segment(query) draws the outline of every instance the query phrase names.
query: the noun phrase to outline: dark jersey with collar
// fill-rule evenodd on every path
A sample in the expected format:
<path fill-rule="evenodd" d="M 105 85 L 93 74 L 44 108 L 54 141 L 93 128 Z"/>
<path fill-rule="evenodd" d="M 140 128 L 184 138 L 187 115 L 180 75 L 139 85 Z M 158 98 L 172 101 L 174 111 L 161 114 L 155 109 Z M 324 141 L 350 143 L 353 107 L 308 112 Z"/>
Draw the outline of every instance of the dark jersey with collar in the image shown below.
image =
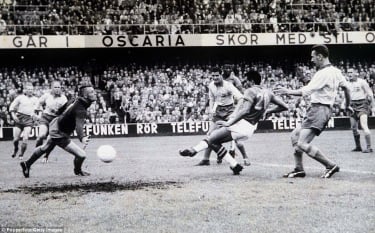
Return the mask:
<path fill-rule="evenodd" d="M 87 108 L 92 104 L 81 97 L 78 97 L 71 105 L 67 107 L 63 113 L 59 116 L 58 117 L 57 122 L 59 130 L 67 135 L 71 135 L 72 134 L 75 129 L 80 140 L 85 136 L 83 130 L 84 123 L 86 118 L 87 118 Z"/>
<path fill-rule="evenodd" d="M 251 106 L 243 117 L 243 119 L 249 122 L 254 125 L 258 123 L 261 119 L 263 119 L 266 109 L 267 109 L 273 94 L 270 90 L 266 89 L 262 89 L 261 87 L 257 86 L 253 86 L 253 87 L 246 89 L 244 93 L 244 100 L 247 101 L 245 100 L 252 102 Z"/>

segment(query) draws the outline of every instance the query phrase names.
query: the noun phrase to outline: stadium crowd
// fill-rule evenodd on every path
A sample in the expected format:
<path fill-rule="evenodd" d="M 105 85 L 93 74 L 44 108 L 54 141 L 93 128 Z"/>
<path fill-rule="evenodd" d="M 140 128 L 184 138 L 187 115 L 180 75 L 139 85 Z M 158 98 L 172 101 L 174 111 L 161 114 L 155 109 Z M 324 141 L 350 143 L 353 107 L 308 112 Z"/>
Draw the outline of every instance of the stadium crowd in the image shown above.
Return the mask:
<path fill-rule="evenodd" d="M 127 66 L 111 65 L 94 74 L 86 73 L 82 67 L 75 66 L 19 69 L 13 68 L 0 68 L 0 126 L 10 126 L 15 125 L 9 114 L 8 108 L 11 102 L 22 90 L 22 85 L 27 82 L 31 82 L 35 87 L 35 95 L 40 96 L 49 89 L 50 83 L 54 80 L 60 80 L 68 98 L 74 98 L 77 93 L 77 84 L 84 79 L 91 80 L 98 92 L 98 100 L 89 109 L 89 116 L 88 123 L 146 123 L 155 122 L 159 123 L 185 121 L 200 121 L 210 120 L 207 106 L 208 96 L 208 84 L 210 80 L 210 71 L 211 65 L 199 65 L 169 66 L 165 64 L 152 66 L 141 66 L 133 64 Z M 233 71 L 231 75 L 235 75 L 243 80 L 245 73 L 251 69 L 259 70 L 264 79 L 262 85 L 272 89 L 276 84 L 296 89 L 304 85 L 301 80 L 302 76 L 308 79 L 316 71 L 305 64 L 298 64 L 299 69 L 284 67 L 263 62 L 250 64 L 244 62 L 232 66 Z M 345 73 L 348 68 L 354 68 L 359 77 L 364 78 L 375 93 L 375 62 L 369 63 L 341 61 L 336 65 Z M 269 116 L 269 119 L 293 118 L 297 119 L 303 117 L 309 100 L 308 98 L 290 98 L 283 96 L 284 100 L 289 104 L 289 110 L 280 114 Z M 334 117 L 346 116 L 343 103 L 344 97 L 341 91 L 337 97 L 334 109 Z"/>
<path fill-rule="evenodd" d="M 27 35 L 31 34 L 58 35 L 67 34 L 78 35 L 142 34 L 147 33 L 151 34 L 207 33 L 240 32 L 320 32 L 337 33 L 341 31 L 373 31 L 375 27 L 375 2 L 371 0 L 288 0 L 188 0 L 143 0 L 89 1 L 69 0 L 65 1 L 49 0 L 7 0 L 2 3 L 0 18 L 0 34 L 8 34 Z M 9 25 L 20 25 L 15 27 Z"/>

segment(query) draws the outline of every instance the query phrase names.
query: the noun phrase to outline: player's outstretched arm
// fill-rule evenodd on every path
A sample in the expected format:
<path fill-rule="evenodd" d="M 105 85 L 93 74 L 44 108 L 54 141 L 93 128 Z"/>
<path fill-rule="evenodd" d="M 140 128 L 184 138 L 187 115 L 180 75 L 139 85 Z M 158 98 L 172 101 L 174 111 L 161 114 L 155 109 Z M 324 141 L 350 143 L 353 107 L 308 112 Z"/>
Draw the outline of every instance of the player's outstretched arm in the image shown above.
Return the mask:
<path fill-rule="evenodd" d="M 275 95 L 272 93 L 270 101 L 271 103 L 275 104 L 275 105 L 271 107 L 266 110 L 266 114 L 265 115 L 273 113 L 281 112 L 287 110 L 288 110 L 288 106 L 280 97 Z"/>
<path fill-rule="evenodd" d="M 367 98 L 369 102 L 371 105 L 372 109 L 374 109 L 375 108 L 374 95 L 372 90 L 369 85 L 365 80 L 363 83 L 362 89 L 363 88 L 367 96 Z"/>
<path fill-rule="evenodd" d="M 276 87 L 274 90 L 275 93 L 279 95 L 287 95 L 302 96 L 302 90 L 300 89 L 295 90 L 284 88 L 286 87 Z"/>

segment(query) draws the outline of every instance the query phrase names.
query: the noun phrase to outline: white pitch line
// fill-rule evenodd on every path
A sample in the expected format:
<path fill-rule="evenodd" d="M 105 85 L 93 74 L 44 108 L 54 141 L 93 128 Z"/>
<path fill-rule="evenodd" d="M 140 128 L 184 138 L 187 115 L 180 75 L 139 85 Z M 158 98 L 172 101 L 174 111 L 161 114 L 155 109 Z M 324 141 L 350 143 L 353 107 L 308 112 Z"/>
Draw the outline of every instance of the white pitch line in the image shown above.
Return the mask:
<path fill-rule="evenodd" d="M 290 168 L 294 166 L 280 164 L 262 163 L 251 162 L 252 165 L 256 165 L 266 167 L 275 167 L 286 168 Z M 340 171 L 352 173 L 367 174 L 371 175 L 375 175 L 375 172 L 373 171 L 364 171 L 349 169 L 344 169 L 340 168 Z M 314 167 L 306 167 L 304 168 L 315 170 L 322 170 L 322 168 Z"/>

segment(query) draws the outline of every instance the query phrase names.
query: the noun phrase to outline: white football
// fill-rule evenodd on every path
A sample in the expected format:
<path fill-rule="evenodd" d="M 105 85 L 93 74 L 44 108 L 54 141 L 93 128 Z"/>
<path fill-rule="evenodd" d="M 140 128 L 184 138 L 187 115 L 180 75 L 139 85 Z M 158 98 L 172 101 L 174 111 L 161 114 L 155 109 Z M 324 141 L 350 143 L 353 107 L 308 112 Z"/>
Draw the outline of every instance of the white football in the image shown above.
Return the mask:
<path fill-rule="evenodd" d="M 108 163 L 112 162 L 115 158 L 117 154 L 115 149 L 110 145 L 101 145 L 97 150 L 97 155 L 100 160 L 106 163 Z"/>

